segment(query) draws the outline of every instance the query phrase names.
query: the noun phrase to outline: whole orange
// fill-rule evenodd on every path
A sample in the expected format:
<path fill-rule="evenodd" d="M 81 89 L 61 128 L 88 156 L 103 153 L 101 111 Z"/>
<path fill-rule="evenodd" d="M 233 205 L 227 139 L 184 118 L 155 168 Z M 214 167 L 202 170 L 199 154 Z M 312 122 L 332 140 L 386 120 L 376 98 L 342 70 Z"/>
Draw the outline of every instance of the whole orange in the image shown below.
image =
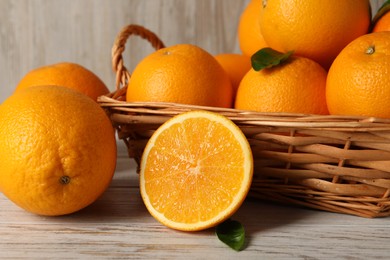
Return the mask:
<path fill-rule="evenodd" d="M 37 68 L 27 73 L 21 80 L 16 87 L 16 91 L 27 88 L 28 87 L 45 85 L 64 86 L 76 90 L 90 97 L 96 101 L 99 96 L 106 94 L 110 91 L 98 76 L 91 71 L 78 64 L 66 62 L 62 62 Z"/>
<path fill-rule="evenodd" d="M 239 45 L 240 49 L 244 55 L 248 56 L 252 55 L 262 48 L 267 47 L 267 45 L 262 35 L 260 28 L 260 16 L 262 8 L 262 0 L 251 0 L 245 8 L 241 14 L 238 26 L 238 35 Z"/>
<path fill-rule="evenodd" d="M 209 53 L 197 46 L 189 44 L 179 44 L 169 47 L 163 48 L 154 52 L 146 57 L 135 67 L 128 85 L 126 97 L 128 102 L 140 101 L 143 102 L 151 101 L 162 102 L 171 102 L 198 105 L 221 107 L 232 107 L 233 89 L 228 75 L 214 57 Z"/>
<path fill-rule="evenodd" d="M 287 0 L 268 0 L 264 8 L 260 17 L 260 23 L 261 31 L 266 42 L 270 47 L 279 51 L 284 52 L 293 50 L 296 55 L 303 56 L 312 59 L 320 64 L 326 69 L 328 69 L 336 56 L 350 41 L 368 32 L 371 18 L 370 0 L 313 0 L 309 1 Z"/>
<path fill-rule="evenodd" d="M 372 30 L 372 32 L 386 31 L 390 31 L 390 12 L 387 12 L 376 21 L 375 25 Z"/>
<path fill-rule="evenodd" d="M 235 107 L 237 109 L 250 110 L 262 112 L 283 112 L 313 114 L 328 114 L 325 97 L 325 90 L 327 73 L 319 64 L 309 59 L 302 57 L 290 57 L 286 62 L 277 66 L 271 68 L 258 71 L 251 69 L 244 77 L 241 82 L 236 96 Z"/>
<path fill-rule="evenodd" d="M 216 59 L 224 69 L 228 75 L 231 81 L 233 88 L 233 94 L 235 97 L 240 82 L 243 77 L 251 68 L 251 60 L 249 56 L 239 54 L 231 53 L 222 53 L 215 56 Z"/>
<path fill-rule="evenodd" d="M 340 52 L 331 67 L 328 74 L 326 92 L 328 106 L 331 114 L 356 115 L 390 118 L 390 108 L 389 104 L 390 96 L 390 31 L 384 32 L 376 32 L 362 36 L 352 42 Z"/>
<path fill-rule="evenodd" d="M 91 204 L 106 190 L 113 176 L 116 164 L 116 143 L 113 126 L 104 111 L 96 102 L 84 95 L 71 89 L 63 87 L 41 86 L 34 86 L 17 92 L 4 101 L 0 106 L 0 191 L 12 201 L 27 211 L 42 215 L 61 215 L 75 212 Z"/>

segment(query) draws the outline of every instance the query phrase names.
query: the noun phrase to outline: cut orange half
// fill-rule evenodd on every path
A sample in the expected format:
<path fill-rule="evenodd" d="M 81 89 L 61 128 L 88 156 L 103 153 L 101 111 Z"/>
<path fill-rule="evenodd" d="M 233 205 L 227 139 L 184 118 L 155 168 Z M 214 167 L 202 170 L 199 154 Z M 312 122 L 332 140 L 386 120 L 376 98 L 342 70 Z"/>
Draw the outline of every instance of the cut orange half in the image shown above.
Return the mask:
<path fill-rule="evenodd" d="M 253 157 L 248 141 L 240 129 L 229 119 L 219 114 L 205 111 L 190 111 L 173 117 L 157 129 L 147 143 L 142 157 L 140 171 L 140 189 L 143 201 L 152 216 L 164 225 L 174 229 L 186 231 L 194 231 L 201 230 L 215 226 L 233 215 L 243 202 L 250 188 L 253 172 Z"/>

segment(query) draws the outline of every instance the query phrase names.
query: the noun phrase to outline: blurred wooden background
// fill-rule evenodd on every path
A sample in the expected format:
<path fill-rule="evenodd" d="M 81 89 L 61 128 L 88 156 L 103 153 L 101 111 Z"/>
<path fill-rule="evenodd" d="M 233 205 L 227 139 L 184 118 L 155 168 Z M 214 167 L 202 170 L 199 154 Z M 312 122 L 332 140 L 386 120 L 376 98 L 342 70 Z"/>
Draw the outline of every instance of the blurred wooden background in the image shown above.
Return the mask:
<path fill-rule="evenodd" d="M 140 24 L 155 32 L 168 46 L 179 43 L 190 43 L 198 45 L 213 54 L 224 52 L 240 52 L 236 34 L 239 17 L 249 0 L 71 0 L 67 1 L 59 0 L 0 0 L 0 103 L 10 95 L 18 82 L 27 72 L 37 67 L 64 61 L 75 62 L 80 64 L 95 72 L 107 85 L 110 89 L 114 90 L 114 75 L 111 69 L 111 48 L 116 36 L 123 26 L 130 24 Z M 137 62 L 153 50 L 145 41 L 139 38 L 132 38 L 128 41 L 124 58 L 127 67 L 132 70 Z M 385 0 L 371 0 L 373 13 Z"/>

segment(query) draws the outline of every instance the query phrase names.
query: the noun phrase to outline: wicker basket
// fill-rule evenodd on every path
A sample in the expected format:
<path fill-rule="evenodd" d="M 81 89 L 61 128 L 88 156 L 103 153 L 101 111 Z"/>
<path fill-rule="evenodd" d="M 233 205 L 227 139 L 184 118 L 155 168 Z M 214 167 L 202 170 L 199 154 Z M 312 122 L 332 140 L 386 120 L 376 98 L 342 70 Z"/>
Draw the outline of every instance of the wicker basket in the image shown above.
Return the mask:
<path fill-rule="evenodd" d="M 99 97 L 98 102 L 106 110 L 117 130 L 118 136 L 127 145 L 129 157 L 134 158 L 138 164 L 147 141 L 153 133 L 160 125 L 173 116 L 186 111 L 202 109 L 219 113 L 229 118 L 239 126 L 249 140 L 254 157 L 255 171 L 250 193 L 251 197 L 287 203 L 316 209 L 365 217 L 382 217 L 390 215 L 390 120 L 366 117 L 328 116 L 297 114 L 265 113 L 170 103 L 134 102 L 130 103 L 125 101 L 126 87 L 131 76 L 123 64 L 122 51 L 129 36 L 138 35 L 150 42 L 155 49 L 165 46 L 154 33 L 138 25 L 128 25 L 119 33 L 112 50 L 113 68 L 116 73 L 116 91 L 105 96 Z"/>

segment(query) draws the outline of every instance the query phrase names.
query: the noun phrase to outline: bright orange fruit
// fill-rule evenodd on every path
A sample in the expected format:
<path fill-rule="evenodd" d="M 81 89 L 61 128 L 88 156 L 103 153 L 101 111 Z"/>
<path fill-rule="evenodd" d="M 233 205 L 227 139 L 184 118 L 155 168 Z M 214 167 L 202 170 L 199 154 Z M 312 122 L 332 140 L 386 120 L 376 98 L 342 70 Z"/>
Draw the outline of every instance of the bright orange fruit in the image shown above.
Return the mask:
<path fill-rule="evenodd" d="M 242 204 L 250 188 L 253 171 L 253 160 L 251 150 L 248 141 L 240 129 L 230 120 L 219 114 L 203 111 L 192 111 L 175 116 L 158 128 L 148 142 L 143 154 L 140 167 L 140 189 L 143 200 L 151 215 L 163 224 L 171 228 L 186 231 L 193 231 L 200 230 L 215 226 L 230 217 Z"/>
<path fill-rule="evenodd" d="M 261 11 L 263 7 L 262 0 L 251 0 L 242 13 L 240 17 L 237 34 L 238 33 L 239 46 L 242 53 L 247 56 L 251 56 L 259 50 L 267 46 L 260 29 L 260 17 Z"/>
<path fill-rule="evenodd" d="M 17 91 L 33 86 L 51 85 L 56 86 L 62 86 L 70 88 L 80 92 L 90 97 L 97 102 L 97 97 L 107 94 L 109 90 L 99 77 L 91 71 L 78 64 L 66 62 L 59 63 L 45 66 L 32 70 L 26 74 L 17 85 L 16 90 Z"/>
<path fill-rule="evenodd" d="M 297 57 L 291 57 L 284 63 L 274 67 L 257 71 L 252 69 L 245 75 L 240 84 L 236 97 L 235 108 L 237 109 L 250 110 L 262 112 L 283 112 L 313 114 L 328 114 L 325 95 L 325 91 L 327 72 L 317 63 L 307 58 L 295 56 Z"/>
<path fill-rule="evenodd" d="M 75 212 L 91 204 L 106 190 L 113 176 L 116 164 L 116 143 L 114 130 L 110 121 L 101 107 L 90 98 L 69 88 L 46 86 L 34 86 L 17 92 L 4 101 L 0 106 L 0 191 L 17 205 L 30 212 L 42 215 L 61 215 Z"/>
<path fill-rule="evenodd" d="M 362 36 L 350 43 L 337 57 L 331 67 L 328 74 L 326 90 L 327 103 L 331 114 L 371 116 L 377 117 L 390 118 L 390 108 L 389 104 L 390 96 L 390 31 L 376 32 Z"/>
<path fill-rule="evenodd" d="M 362 35 L 367 33 L 370 25 L 371 17 L 370 0 L 314 0 L 308 1 L 286 0 L 268 0 L 260 16 L 260 26 L 262 34 L 268 46 L 278 51 L 285 52 L 293 50 L 295 55 L 307 57 L 317 62 L 327 70 L 337 55 L 349 42 Z"/>
<path fill-rule="evenodd" d="M 233 89 L 228 76 L 221 66 L 212 55 L 199 47 L 189 44 L 180 44 L 158 50 L 144 58 L 135 68 L 129 81 L 126 98 L 128 102 L 140 101 L 143 102 L 151 101 L 162 102 L 171 102 L 198 105 L 221 107 L 231 107 L 233 98 Z"/>
<path fill-rule="evenodd" d="M 372 31 L 370 32 L 389 31 L 390 31 L 390 11 L 389 13 L 390 7 L 390 2 L 388 1 L 384 1 L 383 3 L 378 10 L 377 10 L 375 15 L 372 20 Z"/>
<path fill-rule="evenodd" d="M 373 28 L 372 32 L 386 31 L 390 31 L 390 12 L 387 12 L 376 22 L 374 27 Z"/>
<path fill-rule="evenodd" d="M 251 60 L 249 56 L 239 54 L 231 53 L 222 53 L 215 56 L 216 59 L 224 69 L 228 75 L 231 81 L 233 88 L 233 94 L 235 97 L 239 84 L 243 77 L 251 68 Z"/>

